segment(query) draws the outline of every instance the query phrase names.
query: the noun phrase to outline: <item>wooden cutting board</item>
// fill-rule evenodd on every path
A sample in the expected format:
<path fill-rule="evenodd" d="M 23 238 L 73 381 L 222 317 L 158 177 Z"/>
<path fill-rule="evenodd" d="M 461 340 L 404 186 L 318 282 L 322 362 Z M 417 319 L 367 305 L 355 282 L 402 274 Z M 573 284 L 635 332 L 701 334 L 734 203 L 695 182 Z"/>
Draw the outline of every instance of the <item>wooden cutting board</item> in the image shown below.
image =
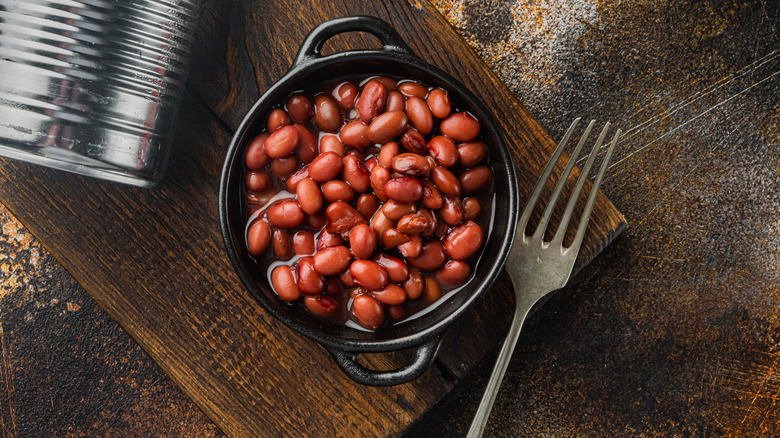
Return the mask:
<path fill-rule="evenodd" d="M 0 199 L 110 315 L 115 319 L 224 432 L 231 436 L 344 436 L 386 436 L 400 433 L 435 403 L 501 339 L 511 317 L 512 294 L 504 274 L 481 303 L 449 331 L 435 366 L 415 382 L 391 388 L 365 388 L 345 378 L 324 349 L 286 328 L 267 314 L 241 285 L 225 255 L 219 231 L 217 196 L 218 175 L 232 131 L 258 96 L 286 72 L 307 32 L 324 20 L 347 15 L 375 15 L 391 23 L 419 56 L 458 77 L 493 109 L 516 156 L 523 202 L 556 142 L 427 1 L 351 1 L 249 0 L 235 3 L 206 2 L 188 92 L 185 97 L 167 180 L 161 190 L 152 191 L 86 178 L 10 160 L 0 159 Z M 582 267 L 626 225 L 623 217 L 603 195 L 599 196 L 576 270 Z M 326 47 L 330 50 L 371 47 L 376 42 L 362 34 L 335 37 Z M 368 364 L 390 367 L 405 360 L 403 353 L 367 356 Z"/>

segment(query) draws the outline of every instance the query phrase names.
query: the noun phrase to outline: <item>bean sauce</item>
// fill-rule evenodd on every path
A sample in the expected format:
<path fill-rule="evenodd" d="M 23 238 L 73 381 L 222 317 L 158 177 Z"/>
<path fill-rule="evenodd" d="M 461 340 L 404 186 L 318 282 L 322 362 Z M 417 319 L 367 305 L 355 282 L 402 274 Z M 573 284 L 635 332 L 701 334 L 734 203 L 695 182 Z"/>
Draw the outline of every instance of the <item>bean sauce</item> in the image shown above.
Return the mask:
<path fill-rule="evenodd" d="M 450 292 L 454 293 L 471 280 L 486 239 L 492 208 L 493 178 L 479 120 L 450 98 L 448 91 L 412 80 L 383 77 L 350 78 L 289 95 L 264 116 L 266 129 L 247 144 L 244 155 L 243 204 L 246 221 L 245 246 L 257 265 L 268 274 L 270 283 L 279 298 L 310 313 L 312 318 L 369 330 L 380 330 L 432 307 Z"/>

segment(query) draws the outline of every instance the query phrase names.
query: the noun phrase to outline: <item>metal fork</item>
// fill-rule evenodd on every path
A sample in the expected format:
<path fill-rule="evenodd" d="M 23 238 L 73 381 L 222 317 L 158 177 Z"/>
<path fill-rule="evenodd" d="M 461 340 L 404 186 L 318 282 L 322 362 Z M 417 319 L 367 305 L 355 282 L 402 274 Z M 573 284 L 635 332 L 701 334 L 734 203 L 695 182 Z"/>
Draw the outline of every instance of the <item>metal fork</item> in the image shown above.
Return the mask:
<path fill-rule="evenodd" d="M 545 168 L 524 208 L 518 223 L 517 232 L 506 265 L 506 269 L 512 280 L 516 298 L 516 307 L 511 327 L 502 347 L 486 389 L 468 433 L 468 438 L 476 438 L 482 435 L 499 388 L 515 347 L 525 319 L 532 307 L 547 294 L 563 287 L 568 281 L 583 239 L 597 194 L 621 131 L 616 132 L 597 175 L 585 206 L 572 244 L 568 247 L 563 246 L 564 236 L 586 179 L 593 165 L 610 126 L 607 122 L 597 140 L 570 196 L 559 226 L 551 241 L 545 243 L 544 235 L 557 200 L 596 121 L 590 122 L 570 158 L 550 197 L 536 230 L 529 236 L 525 231 L 544 186 L 580 120 L 576 118 L 568 129 Z"/>

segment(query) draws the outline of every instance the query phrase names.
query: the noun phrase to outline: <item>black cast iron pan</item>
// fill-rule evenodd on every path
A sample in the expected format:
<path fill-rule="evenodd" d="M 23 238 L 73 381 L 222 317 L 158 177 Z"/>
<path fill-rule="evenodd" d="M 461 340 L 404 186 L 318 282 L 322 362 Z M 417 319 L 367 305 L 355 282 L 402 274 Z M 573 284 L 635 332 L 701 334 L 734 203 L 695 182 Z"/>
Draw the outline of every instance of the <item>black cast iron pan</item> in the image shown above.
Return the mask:
<path fill-rule="evenodd" d="M 241 281 L 265 309 L 293 330 L 318 342 L 330 352 L 336 362 L 348 376 L 360 383 L 375 386 L 388 386 L 408 382 L 419 376 L 433 363 L 445 331 L 472 306 L 475 301 L 490 288 L 501 271 L 513 240 L 517 218 L 518 202 L 514 165 L 499 126 L 489 111 L 471 91 L 447 73 L 425 62 L 415 55 L 394 29 L 384 21 L 371 16 L 350 16 L 323 22 L 308 35 L 289 71 L 262 95 L 245 117 L 231 141 L 222 170 L 219 193 L 219 204 L 221 228 L 228 255 Z M 473 279 L 459 291 L 442 298 L 435 309 L 415 319 L 370 332 L 318 321 L 297 307 L 279 299 L 269 284 L 267 273 L 256 265 L 247 252 L 244 237 L 244 217 L 241 210 L 242 157 L 249 142 L 263 130 L 268 112 L 294 91 L 311 88 L 315 84 L 331 83 L 338 76 L 357 76 L 387 75 L 419 80 L 428 85 L 447 89 L 454 104 L 471 112 L 482 124 L 482 139 L 489 146 L 488 161 L 492 171 L 495 190 L 492 223 L 486 234 L 485 249 L 474 269 Z M 321 51 L 326 41 L 337 34 L 355 31 L 367 32 L 377 37 L 383 46 L 378 49 L 348 51 L 322 56 Z M 398 369 L 381 371 L 368 369 L 357 362 L 357 355 L 362 352 L 386 352 L 411 348 L 416 352 L 410 363 Z"/>

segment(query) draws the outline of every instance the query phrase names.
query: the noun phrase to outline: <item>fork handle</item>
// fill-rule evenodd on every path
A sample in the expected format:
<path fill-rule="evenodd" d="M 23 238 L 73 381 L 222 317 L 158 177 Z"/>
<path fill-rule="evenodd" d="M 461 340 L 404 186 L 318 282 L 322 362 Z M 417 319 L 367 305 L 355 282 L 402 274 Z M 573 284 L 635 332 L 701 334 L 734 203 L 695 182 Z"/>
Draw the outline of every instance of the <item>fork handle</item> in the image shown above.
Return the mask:
<path fill-rule="evenodd" d="M 511 327 L 503 344 L 486 388 L 467 435 L 467 438 L 477 438 L 481 437 L 486 425 L 496 397 L 514 350 L 526 317 L 528 314 L 531 306 L 517 306 L 514 315 Z"/>

